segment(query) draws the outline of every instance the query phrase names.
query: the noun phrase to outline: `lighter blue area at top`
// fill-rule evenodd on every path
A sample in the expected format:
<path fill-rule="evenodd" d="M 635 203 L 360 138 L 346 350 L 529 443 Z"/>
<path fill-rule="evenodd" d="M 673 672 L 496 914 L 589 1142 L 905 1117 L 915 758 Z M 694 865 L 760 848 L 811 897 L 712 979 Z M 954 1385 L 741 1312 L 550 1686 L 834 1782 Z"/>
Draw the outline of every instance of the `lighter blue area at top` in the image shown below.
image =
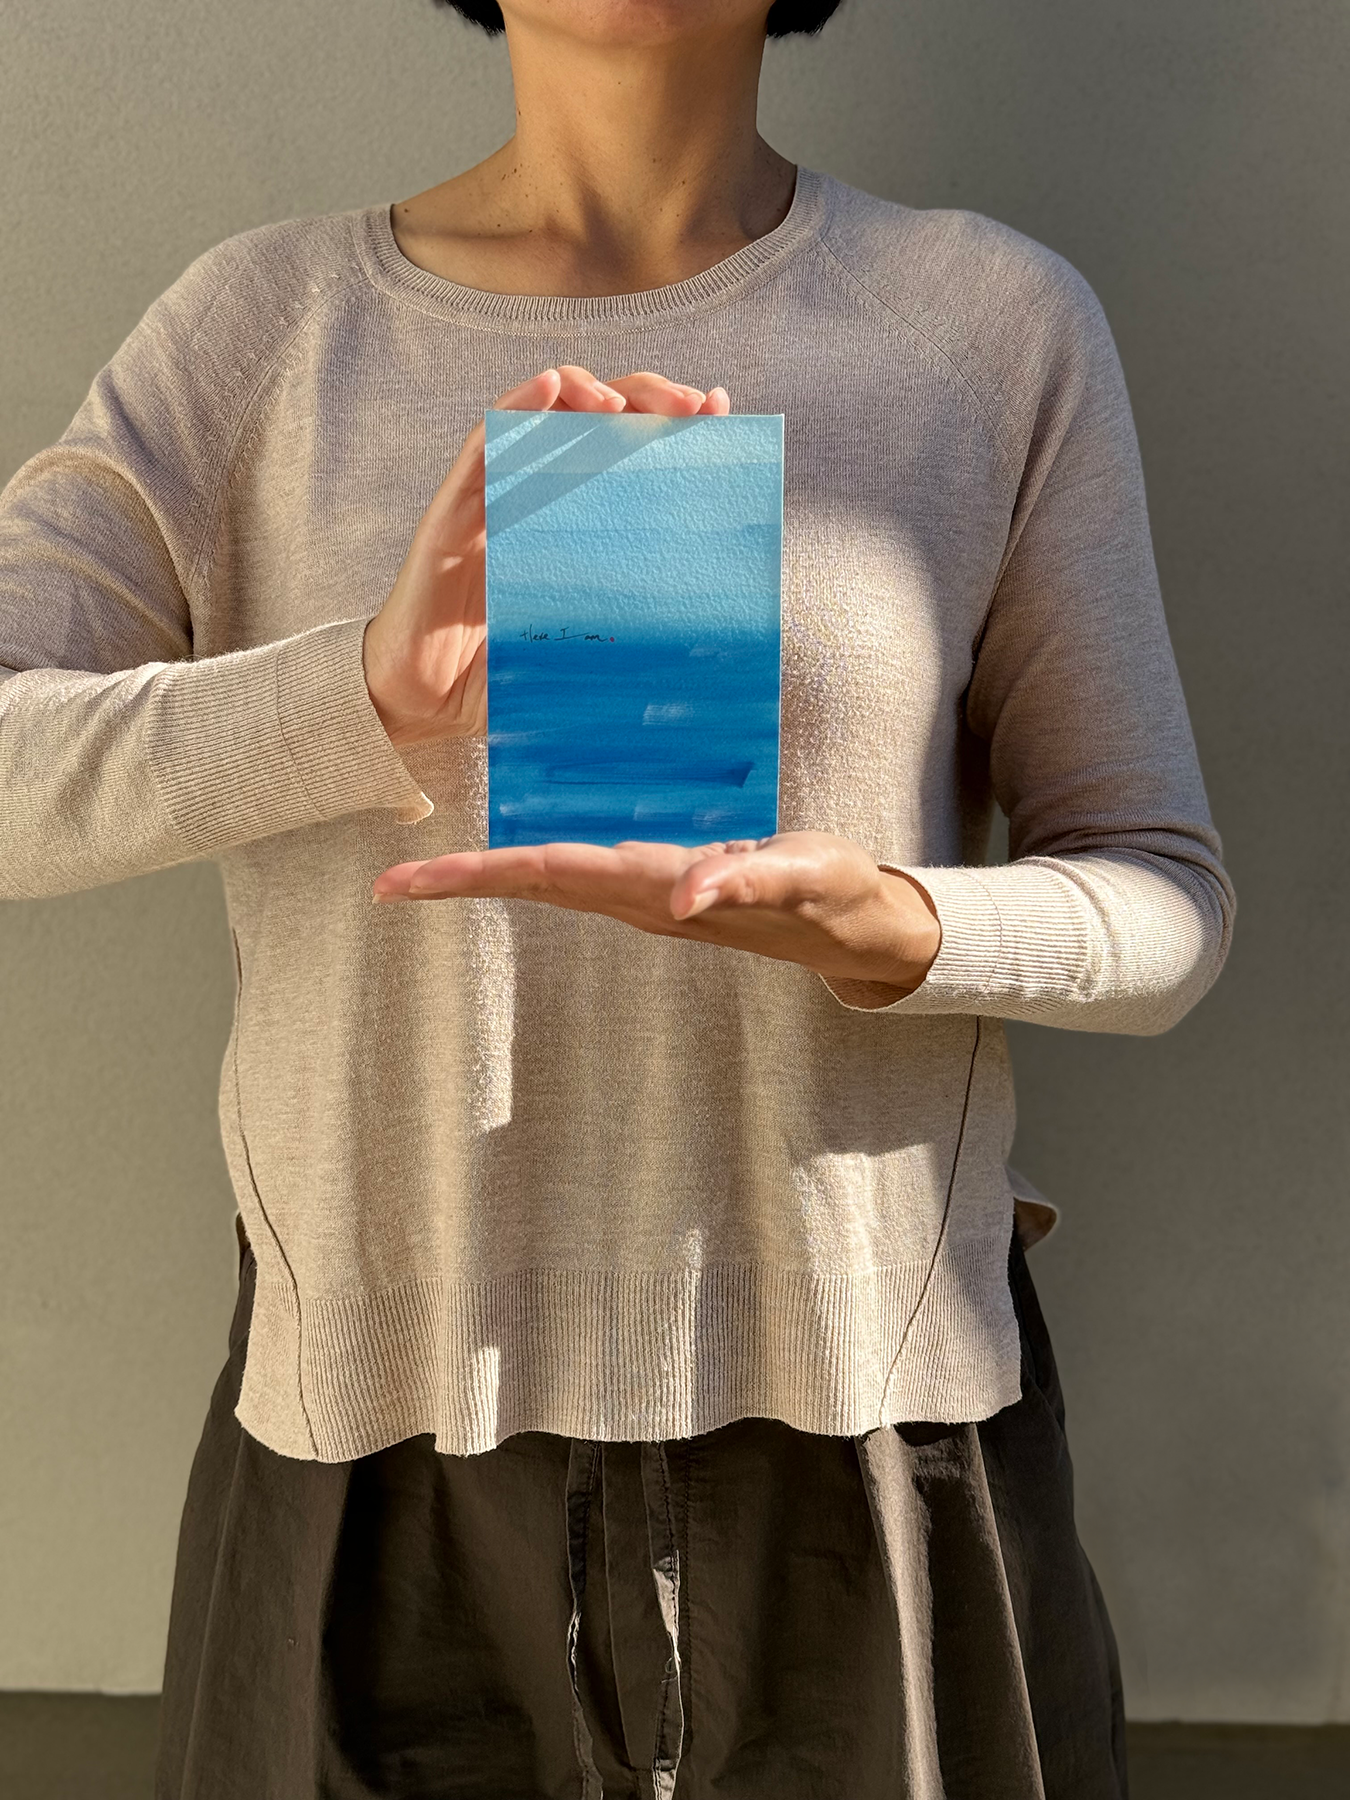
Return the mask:
<path fill-rule="evenodd" d="M 783 420 L 761 415 L 666 420 L 649 415 L 489 412 L 486 421 L 489 845 L 565 840 L 610 843 L 637 836 L 693 844 L 713 838 L 768 835 L 777 826 Z"/>

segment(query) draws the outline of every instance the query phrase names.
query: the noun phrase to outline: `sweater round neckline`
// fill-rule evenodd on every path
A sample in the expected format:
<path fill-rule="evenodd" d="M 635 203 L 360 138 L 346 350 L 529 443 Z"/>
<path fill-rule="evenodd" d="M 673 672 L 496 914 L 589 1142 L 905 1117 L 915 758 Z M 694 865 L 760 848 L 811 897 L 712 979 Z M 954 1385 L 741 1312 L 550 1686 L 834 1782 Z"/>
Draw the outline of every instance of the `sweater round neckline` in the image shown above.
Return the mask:
<path fill-rule="evenodd" d="M 355 217 L 366 272 L 375 285 L 389 292 L 413 296 L 428 311 L 444 317 L 514 325 L 531 322 L 620 323 L 699 312 L 713 306 L 777 268 L 820 234 L 826 211 L 826 177 L 799 164 L 792 202 L 778 226 L 706 269 L 674 283 L 631 293 L 602 296 L 556 296 L 498 292 L 474 288 L 437 274 L 409 260 L 398 246 L 392 223 L 393 201 L 357 210 Z"/>

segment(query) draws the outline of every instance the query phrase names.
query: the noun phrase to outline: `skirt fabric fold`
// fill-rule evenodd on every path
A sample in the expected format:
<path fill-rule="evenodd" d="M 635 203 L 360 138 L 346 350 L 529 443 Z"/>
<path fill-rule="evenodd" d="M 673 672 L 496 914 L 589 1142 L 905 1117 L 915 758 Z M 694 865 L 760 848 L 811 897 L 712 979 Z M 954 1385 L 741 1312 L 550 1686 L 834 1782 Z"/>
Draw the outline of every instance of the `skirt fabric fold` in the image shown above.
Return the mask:
<path fill-rule="evenodd" d="M 156 1800 L 793 1800 L 1126 1800 L 1123 1712 L 1115 1647 L 1104 1603 L 1073 1526 L 1071 1474 L 1055 1363 L 1020 1244 L 1013 1237 L 1009 1273 L 1022 1333 L 1022 1399 L 981 1424 L 890 1426 L 853 1439 L 804 1434 L 776 1420 L 747 1418 L 694 1438 L 656 1443 L 595 1442 L 526 1431 L 475 1458 L 439 1454 L 428 1434 L 342 1464 L 283 1458 L 248 1436 L 235 1418 L 256 1268 L 245 1246 L 230 1344 L 193 1466 L 182 1520 L 166 1659 Z"/>

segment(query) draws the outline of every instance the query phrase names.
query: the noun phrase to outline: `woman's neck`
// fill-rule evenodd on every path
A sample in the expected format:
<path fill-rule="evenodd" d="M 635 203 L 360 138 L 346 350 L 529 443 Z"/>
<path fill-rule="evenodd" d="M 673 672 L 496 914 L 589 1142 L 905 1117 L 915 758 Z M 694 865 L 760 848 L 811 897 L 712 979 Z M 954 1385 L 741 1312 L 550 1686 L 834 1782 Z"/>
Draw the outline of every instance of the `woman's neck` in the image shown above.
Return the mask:
<path fill-rule="evenodd" d="M 516 135 L 483 163 L 394 207 L 392 221 L 399 248 L 410 260 L 444 277 L 490 291 L 578 296 L 634 292 L 682 280 L 721 260 L 782 222 L 792 198 L 796 169 L 758 136 L 755 114 L 762 37 L 711 46 L 686 40 L 654 50 L 625 47 L 604 51 L 557 36 L 535 39 L 514 34 L 511 46 L 517 117 Z"/>

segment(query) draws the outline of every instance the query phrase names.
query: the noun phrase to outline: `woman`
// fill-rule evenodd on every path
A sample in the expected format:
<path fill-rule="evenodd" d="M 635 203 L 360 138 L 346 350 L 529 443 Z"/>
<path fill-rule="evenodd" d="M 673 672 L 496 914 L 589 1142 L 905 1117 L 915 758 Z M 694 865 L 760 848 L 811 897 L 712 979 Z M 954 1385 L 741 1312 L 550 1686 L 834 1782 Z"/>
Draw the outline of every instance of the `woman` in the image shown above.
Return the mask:
<path fill-rule="evenodd" d="M 784 160 L 756 135 L 754 102 L 765 33 L 818 29 L 834 7 L 759 0 L 504 0 L 518 131 L 494 157 L 406 202 L 258 228 L 201 256 L 132 331 L 61 440 L 18 471 L 0 507 L 4 893 L 47 895 L 202 856 L 222 864 L 240 986 L 220 1114 L 242 1228 L 239 1306 L 184 1512 L 166 1668 L 160 1800 L 297 1800 L 298 1795 L 691 1796 L 1113 1800 L 1125 1793 L 1119 1685 L 1109 1624 L 1076 1537 L 1055 1367 L 1013 1225 L 1011 1092 L 1000 1019 L 1146 1034 L 1168 1028 L 1220 970 L 1233 916 L 1158 598 L 1133 429 L 1110 334 L 1086 284 L 1054 254 L 977 215 L 899 208 Z M 783 413 L 786 427 L 781 833 L 756 844 L 569 846 L 484 854 L 483 408 Z M 994 796 L 1011 819 L 1011 864 L 979 867 Z M 458 8 L 493 29 L 495 5 Z"/>

